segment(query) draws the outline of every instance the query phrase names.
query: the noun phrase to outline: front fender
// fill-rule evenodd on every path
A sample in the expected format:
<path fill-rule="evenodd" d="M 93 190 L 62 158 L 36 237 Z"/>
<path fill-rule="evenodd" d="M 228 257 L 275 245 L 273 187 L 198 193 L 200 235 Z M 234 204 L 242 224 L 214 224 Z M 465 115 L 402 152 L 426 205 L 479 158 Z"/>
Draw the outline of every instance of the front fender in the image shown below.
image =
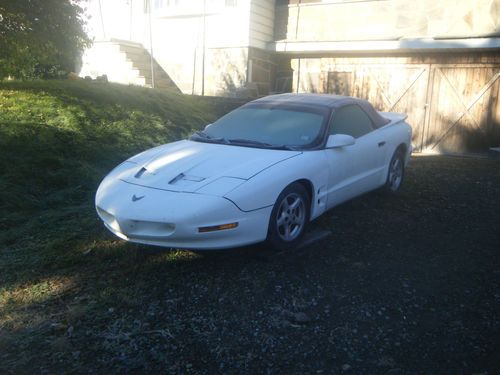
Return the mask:
<path fill-rule="evenodd" d="M 327 160 L 323 150 L 316 151 L 306 151 L 297 156 L 278 163 L 262 171 L 232 191 L 225 195 L 225 198 L 229 199 L 243 211 L 250 211 L 274 205 L 280 193 L 290 184 L 299 180 L 306 180 L 312 185 L 311 210 L 311 219 L 320 215 L 326 209 L 326 196 L 328 176 L 328 171 Z"/>

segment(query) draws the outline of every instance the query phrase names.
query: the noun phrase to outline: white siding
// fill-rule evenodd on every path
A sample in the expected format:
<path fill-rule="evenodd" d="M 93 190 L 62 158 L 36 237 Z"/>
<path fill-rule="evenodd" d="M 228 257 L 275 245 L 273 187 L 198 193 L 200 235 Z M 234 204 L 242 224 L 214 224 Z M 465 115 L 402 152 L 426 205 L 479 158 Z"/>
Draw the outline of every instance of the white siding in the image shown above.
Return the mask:
<path fill-rule="evenodd" d="M 251 0 L 250 13 L 249 38 L 249 46 L 265 49 L 268 42 L 274 41 L 274 18 L 275 0 Z"/>

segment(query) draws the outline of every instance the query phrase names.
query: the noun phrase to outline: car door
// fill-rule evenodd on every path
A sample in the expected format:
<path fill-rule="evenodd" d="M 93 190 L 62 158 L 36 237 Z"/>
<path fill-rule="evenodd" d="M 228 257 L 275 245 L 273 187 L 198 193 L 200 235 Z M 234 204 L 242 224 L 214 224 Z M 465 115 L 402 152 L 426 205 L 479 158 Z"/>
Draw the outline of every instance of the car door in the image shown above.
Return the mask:
<path fill-rule="evenodd" d="M 380 183 L 382 170 L 384 142 L 374 129 L 371 119 L 358 105 L 353 104 L 337 109 L 329 126 L 329 135 L 340 134 L 346 134 L 355 138 L 355 143 L 352 145 L 324 150 L 327 158 L 329 171 L 327 204 L 329 208 L 363 193 L 375 189 Z"/>

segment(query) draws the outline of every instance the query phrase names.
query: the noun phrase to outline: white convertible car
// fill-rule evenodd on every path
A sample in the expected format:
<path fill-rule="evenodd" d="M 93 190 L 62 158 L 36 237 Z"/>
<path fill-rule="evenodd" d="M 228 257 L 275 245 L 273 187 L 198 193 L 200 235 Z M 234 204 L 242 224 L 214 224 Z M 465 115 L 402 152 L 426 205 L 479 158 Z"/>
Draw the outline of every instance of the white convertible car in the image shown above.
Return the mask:
<path fill-rule="evenodd" d="M 381 187 L 390 192 L 396 192 L 402 184 L 405 167 L 411 155 L 411 128 L 405 121 L 406 115 L 378 112 L 366 101 L 350 97 L 312 94 L 283 94 L 265 97 L 251 102 L 231 112 L 187 139 L 167 144 L 143 152 L 123 162 L 107 175 L 98 188 L 95 202 L 98 215 L 110 231 L 124 240 L 173 248 L 198 249 L 217 249 L 237 247 L 267 240 L 274 248 L 287 249 L 298 245 L 309 222 L 336 205 L 364 193 Z"/>

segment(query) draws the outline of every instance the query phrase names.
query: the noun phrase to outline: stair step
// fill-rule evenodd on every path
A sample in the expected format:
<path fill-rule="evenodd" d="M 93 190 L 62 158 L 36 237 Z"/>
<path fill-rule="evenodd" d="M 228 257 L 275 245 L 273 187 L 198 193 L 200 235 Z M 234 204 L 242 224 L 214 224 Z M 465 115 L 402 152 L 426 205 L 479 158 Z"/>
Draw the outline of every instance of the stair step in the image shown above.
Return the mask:
<path fill-rule="evenodd" d="M 122 45 L 119 45 L 120 52 L 121 51 L 131 55 L 145 55 L 149 56 L 149 52 L 146 49 L 142 48 L 135 47 Z"/>
<path fill-rule="evenodd" d="M 146 57 L 142 58 L 142 57 L 138 59 L 136 58 L 132 58 L 129 56 L 127 56 L 127 60 L 130 61 L 135 65 L 146 68 L 150 68 L 151 64 L 151 59 L 149 54 L 147 55 L 143 55 Z M 162 69 L 161 65 L 154 59 L 153 60 L 153 64 L 154 66 L 160 68 L 158 69 Z"/>
<path fill-rule="evenodd" d="M 171 79 L 164 71 L 155 69 L 154 71 L 154 75 L 155 79 L 158 79 L 171 80 Z M 143 76 L 149 79 L 151 79 L 152 75 L 150 70 L 139 70 L 141 76 Z"/>
<path fill-rule="evenodd" d="M 155 86 L 168 86 L 172 87 L 173 85 L 173 84 L 170 80 L 160 79 L 156 79 L 155 77 Z M 150 85 L 151 83 L 151 79 L 145 77 L 145 83 Z"/>
<path fill-rule="evenodd" d="M 141 70 L 147 71 L 151 71 L 151 61 L 149 60 L 144 62 L 132 61 L 131 62 L 134 68 Z M 163 69 L 158 63 L 154 62 L 153 65 L 155 72 L 158 71 L 163 71 Z"/>
<path fill-rule="evenodd" d="M 114 71 L 108 73 L 108 77 L 114 77 L 114 81 L 151 87 L 151 57 L 148 50 L 144 48 L 140 45 L 129 42 L 123 41 L 112 40 L 112 42 L 102 46 L 109 56 L 113 63 Z M 176 84 L 159 64 L 153 58 L 153 65 L 155 81 L 155 87 L 162 88 L 167 88 L 180 91 Z"/>

